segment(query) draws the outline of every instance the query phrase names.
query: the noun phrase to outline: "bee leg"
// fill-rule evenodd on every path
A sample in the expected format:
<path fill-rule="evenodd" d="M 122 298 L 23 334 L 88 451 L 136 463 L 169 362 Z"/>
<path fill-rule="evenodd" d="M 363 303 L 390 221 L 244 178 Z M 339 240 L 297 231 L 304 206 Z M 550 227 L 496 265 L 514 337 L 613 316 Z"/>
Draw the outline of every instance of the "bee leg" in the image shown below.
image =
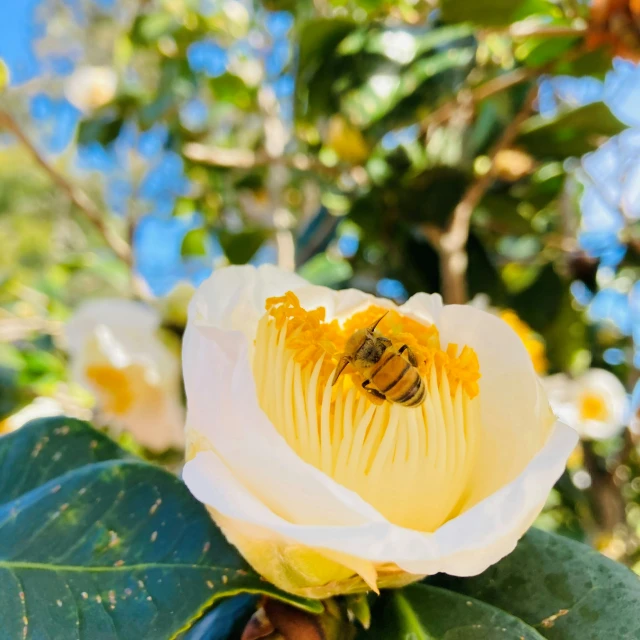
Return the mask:
<path fill-rule="evenodd" d="M 407 354 L 407 358 L 410 364 L 416 367 L 418 363 L 414 353 L 413 352 L 408 346 L 409 345 L 404 344 L 398 351 L 398 354 L 403 354 L 406 350 Z"/>
<path fill-rule="evenodd" d="M 386 396 L 382 393 L 375 389 L 369 387 L 368 384 L 369 385 L 371 381 L 367 379 L 361 384 L 362 388 L 366 390 L 369 394 L 373 395 L 373 396 L 382 400 L 386 400 Z"/>

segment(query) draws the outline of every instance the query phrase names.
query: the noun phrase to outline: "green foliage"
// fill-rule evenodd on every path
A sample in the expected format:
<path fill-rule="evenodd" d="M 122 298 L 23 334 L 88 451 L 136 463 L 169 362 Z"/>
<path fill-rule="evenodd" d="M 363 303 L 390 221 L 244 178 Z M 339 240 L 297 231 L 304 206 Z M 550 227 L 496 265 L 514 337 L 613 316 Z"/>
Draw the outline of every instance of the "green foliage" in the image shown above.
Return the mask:
<path fill-rule="evenodd" d="M 17 432 L 0 438 L 0 575 L 0 612 L 5 638 L 38 638 L 42 636 L 87 639 L 169 638 L 193 623 L 215 600 L 242 592 L 265 593 L 314 611 L 317 604 L 282 594 L 256 576 L 214 525 L 202 505 L 195 500 L 180 481 L 166 471 L 133 458 L 87 424 L 66 418 L 53 418 L 33 422 Z"/>
<path fill-rule="evenodd" d="M 536 156 L 562 159 L 572 156 L 579 156 L 595 149 L 599 146 L 601 140 L 600 136 L 614 136 L 626 128 L 611 113 L 607 106 L 601 102 L 596 102 L 580 107 L 562 112 L 553 118 L 548 119 L 537 116 L 530 118 L 522 127 L 519 142 Z"/>
<path fill-rule="evenodd" d="M 532 529 L 520 542 L 514 552 L 479 576 L 468 578 L 454 578 L 442 575 L 430 578 L 424 583 L 384 593 L 374 607 L 371 629 L 360 633 L 359 638 L 389 638 L 425 640 L 523 638 L 530 640 L 600 640 L 605 637 L 636 638 L 640 630 L 637 613 L 640 602 L 640 580 L 627 569 L 583 545 L 559 536 Z"/>
<path fill-rule="evenodd" d="M 514 552 L 479 576 L 465 579 L 443 578 L 434 580 L 440 585 L 479 600 L 504 611 L 536 629 L 540 635 L 551 640 L 600 640 L 604 638 L 636 638 L 640 633 L 640 619 L 638 615 L 640 604 L 640 580 L 632 572 L 584 545 L 559 536 L 532 529 L 523 538 Z"/>
<path fill-rule="evenodd" d="M 427 640 L 446 640 L 454 637 L 458 640 L 496 640 L 500 638 L 520 638 L 526 640 L 541 640 L 542 636 L 517 618 L 484 603 L 456 593 L 428 585 L 418 584 L 385 595 L 377 607 L 370 631 L 362 634 L 362 638 L 383 639 L 389 638 Z"/>
<path fill-rule="evenodd" d="M 473 0 L 441 0 L 442 19 L 447 22 L 464 22 L 468 21 L 485 26 L 494 26 L 507 25 L 527 17 L 533 14 L 541 14 L 550 13 L 553 8 L 553 3 L 546 0 L 490 0 L 480 3 Z"/>

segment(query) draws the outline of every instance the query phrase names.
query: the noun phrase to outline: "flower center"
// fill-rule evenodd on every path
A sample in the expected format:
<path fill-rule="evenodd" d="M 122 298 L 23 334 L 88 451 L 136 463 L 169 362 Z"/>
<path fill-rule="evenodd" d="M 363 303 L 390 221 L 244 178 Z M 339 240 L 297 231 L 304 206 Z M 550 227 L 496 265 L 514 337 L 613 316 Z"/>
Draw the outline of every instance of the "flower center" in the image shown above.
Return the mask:
<path fill-rule="evenodd" d="M 254 352 L 254 371 L 261 407 L 288 443 L 301 457 L 365 499 L 395 524 L 423 531 L 432 531 L 463 510 L 481 427 L 479 413 L 479 362 L 471 347 L 451 344 L 441 349 L 438 329 L 374 304 L 340 323 L 336 320 L 327 321 L 325 309 L 304 310 L 293 293 L 287 292 L 284 296 L 267 300 L 267 312 L 259 323 Z M 376 330 L 397 346 L 407 345 L 416 357 L 416 367 L 426 387 L 425 401 L 416 407 L 407 407 L 377 398 L 362 388 L 363 377 L 351 364 L 333 387 L 332 378 L 347 342 L 354 332 L 367 327 L 386 313 Z"/>
<path fill-rule="evenodd" d="M 583 420 L 605 421 L 608 416 L 608 412 L 606 404 L 602 397 L 600 395 L 593 392 L 586 392 L 580 397 L 579 406 L 580 418 Z"/>
<path fill-rule="evenodd" d="M 130 409 L 134 400 L 134 396 L 126 370 L 108 365 L 98 365 L 94 364 L 86 367 L 85 374 L 87 378 L 96 388 L 100 393 L 104 409 L 109 413 L 116 415 L 122 415 Z"/>

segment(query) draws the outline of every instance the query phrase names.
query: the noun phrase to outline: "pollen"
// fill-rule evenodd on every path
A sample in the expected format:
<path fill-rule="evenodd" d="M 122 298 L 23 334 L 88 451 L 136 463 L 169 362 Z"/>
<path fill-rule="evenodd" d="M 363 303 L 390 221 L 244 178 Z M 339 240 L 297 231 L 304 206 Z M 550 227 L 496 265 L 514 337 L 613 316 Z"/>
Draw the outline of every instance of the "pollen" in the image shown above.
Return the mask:
<path fill-rule="evenodd" d="M 322 306 L 310 311 L 303 309 L 296 295 L 289 291 L 284 296 L 268 298 L 265 305 L 268 315 L 274 319 L 276 330 L 285 330 L 287 348 L 292 351 L 294 360 L 302 364 L 316 363 L 319 359 L 323 360 L 320 374 L 321 380 L 333 372 L 348 338 L 357 330 L 370 325 L 386 313 L 378 327 L 379 331 L 399 344 L 406 344 L 415 354 L 421 375 L 428 379 L 433 368 L 441 385 L 443 376 L 447 376 L 450 393 L 454 397 L 459 385 L 471 399 L 479 393 L 480 368 L 476 353 L 466 345 L 459 351 L 458 345 L 449 344 L 445 350 L 441 349 L 438 328 L 434 325 L 427 325 L 393 310 L 374 305 L 354 314 L 341 325 L 335 320 L 326 322 L 326 311 Z M 348 371 L 353 383 L 370 400 L 377 404 L 382 404 L 362 389 L 360 375 L 350 367 Z"/>
<path fill-rule="evenodd" d="M 375 304 L 354 313 L 347 318 L 331 318 L 323 307 L 306 310 L 292 292 L 266 300 L 266 312 L 259 322 L 253 352 L 253 369 L 260 406 L 280 434 L 301 458 L 359 495 L 393 523 L 421 531 L 432 531 L 467 508 L 470 478 L 476 459 L 477 444 L 482 430 L 480 407 L 480 365 L 475 351 L 469 345 L 449 344 L 442 347 L 438 327 Z M 355 330 L 369 326 L 386 313 L 376 329 L 396 343 L 405 344 L 413 351 L 426 389 L 425 400 L 418 407 L 408 407 L 375 398 L 360 387 L 363 381 L 350 364 L 333 387 L 332 378 L 347 341 Z"/>

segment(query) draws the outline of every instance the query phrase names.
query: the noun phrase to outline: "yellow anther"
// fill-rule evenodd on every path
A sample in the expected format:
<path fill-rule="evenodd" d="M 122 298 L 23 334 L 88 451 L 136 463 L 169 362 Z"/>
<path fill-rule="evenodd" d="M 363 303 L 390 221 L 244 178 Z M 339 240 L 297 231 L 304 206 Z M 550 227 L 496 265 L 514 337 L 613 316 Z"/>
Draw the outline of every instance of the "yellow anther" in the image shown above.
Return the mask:
<path fill-rule="evenodd" d="M 376 329 L 400 344 L 406 344 L 415 355 L 421 375 L 427 378 L 434 366 L 439 384 L 443 383 L 441 378 L 446 375 L 453 396 L 460 385 L 471 399 L 479 394 L 478 381 L 480 377 L 479 363 L 474 350 L 465 345 L 458 355 L 459 346 L 450 343 L 445 350 L 441 349 L 438 328 L 434 325 L 425 325 L 394 310 L 389 310 L 373 305 L 347 319 L 342 326 L 336 321 L 326 322 L 326 310 L 322 307 L 307 311 L 301 306 L 298 298 L 290 291 L 283 296 L 269 298 L 266 302 L 267 313 L 275 320 L 276 328 L 280 331 L 286 326 L 286 346 L 294 352 L 293 359 L 300 364 L 314 366 L 320 358 L 324 358 L 320 374 L 321 381 L 327 379 L 333 372 L 347 340 L 356 330 L 369 326 L 383 314 L 388 312 Z M 348 367 L 346 371 L 358 388 L 363 382 L 355 371 Z"/>

